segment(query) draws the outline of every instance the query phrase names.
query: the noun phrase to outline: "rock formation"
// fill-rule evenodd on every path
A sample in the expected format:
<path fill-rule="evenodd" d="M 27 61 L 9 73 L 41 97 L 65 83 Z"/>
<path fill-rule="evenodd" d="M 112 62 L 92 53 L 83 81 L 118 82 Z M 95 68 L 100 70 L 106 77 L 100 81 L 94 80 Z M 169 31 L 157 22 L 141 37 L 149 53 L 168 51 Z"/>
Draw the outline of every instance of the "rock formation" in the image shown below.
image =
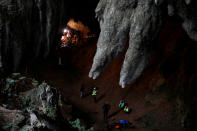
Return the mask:
<path fill-rule="evenodd" d="M 64 106 L 68 106 L 61 103 L 61 97 L 59 93 L 56 89 L 44 82 L 40 84 L 36 80 L 23 76 L 19 73 L 14 73 L 8 78 L 4 79 L 0 79 L 2 83 L 0 83 L 1 85 L 0 95 L 1 99 L 0 104 L 0 129 L 7 130 L 30 130 L 32 131 L 36 129 L 40 130 L 44 129 L 55 130 L 60 130 L 60 128 L 68 128 L 72 127 L 67 123 L 62 116 L 62 112 L 59 110 Z M 66 112 L 66 114 L 70 112 Z"/>
<path fill-rule="evenodd" d="M 151 57 L 152 48 L 152 44 L 158 36 L 162 26 L 163 22 L 163 14 L 169 14 L 170 16 L 177 15 L 183 20 L 183 27 L 191 39 L 197 41 L 197 14 L 195 13 L 197 10 L 197 2 L 193 0 L 143 0 L 100 0 L 100 1 L 95 11 L 98 19 L 100 23 L 101 30 L 97 45 L 97 51 L 95 55 L 92 67 L 89 74 L 89 77 L 96 79 L 104 69 L 111 60 L 118 57 L 122 52 L 124 48 L 129 36 L 129 46 L 126 53 L 123 65 L 121 71 L 120 76 L 120 80 L 119 84 L 124 88 L 128 84 L 132 82 L 138 78 L 141 74 L 148 63 Z"/>
<path fill-rule="evenodd" d="M 59 32 L 60 27 L 64 22 L 66 25 L 66 15 L 67 17 L 66 11 L 65 0 L 27 0 L 29 1 L 23 0 L 0 0 L 0 67 L 2 66 L 5 68 L 11 67 L 9 68 L 16 70 L 19 65 L 21 64 L 21 60 L 25 61 L 27 64 L 39 56 L 43 56 L 46 57 L 49 53 L 53 45 L 57 40 L 57 35 Z"/>

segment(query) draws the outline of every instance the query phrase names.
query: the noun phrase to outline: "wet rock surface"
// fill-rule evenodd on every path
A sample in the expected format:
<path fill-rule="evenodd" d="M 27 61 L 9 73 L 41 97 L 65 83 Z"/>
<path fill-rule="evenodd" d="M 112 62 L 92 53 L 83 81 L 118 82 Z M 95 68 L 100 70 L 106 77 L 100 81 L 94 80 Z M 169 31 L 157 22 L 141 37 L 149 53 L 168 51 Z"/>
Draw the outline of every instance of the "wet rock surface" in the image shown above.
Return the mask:
<path fill-rule="evenodd" d="M 195 1 L 175 0 L 170 1 L 156 0 L 106 0 L 100 0 L 100 1 L 95 11 L 100 24 L 101 31 L 97 45 L 97 50 L 96 54 L 94 58 L 93 64 L 89 74 L 89 77 L 96 79 L 112 59 L 117 58 L 122 52 L 124 48 L 129 36 L 129 44 L 122 67 L 120 75 L 120 80 L 119 84 L 124 88 L 128 84 L 132 82 L 138 78 L 141 74 L 146 66 L 149 62 L 152 52 L 153 43 L 154 43 L 160 32 L 164 19 L 164 15 L 167 11 L 170 16 L 179 16 L 183 22 L 182 26 L 187 33 L 190 38 L 197 41 L 197 31 L 196 33 L 197 25 L 196 26 L 197 20 L 196 10 L 197 4 Z"/>

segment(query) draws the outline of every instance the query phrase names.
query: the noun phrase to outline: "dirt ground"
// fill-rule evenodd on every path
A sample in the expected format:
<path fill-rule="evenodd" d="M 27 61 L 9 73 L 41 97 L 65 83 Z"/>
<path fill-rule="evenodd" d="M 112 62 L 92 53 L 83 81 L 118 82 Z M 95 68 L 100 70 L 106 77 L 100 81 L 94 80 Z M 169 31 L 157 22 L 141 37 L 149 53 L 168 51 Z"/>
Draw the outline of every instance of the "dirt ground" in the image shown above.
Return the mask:
<path fill-rule="evenodd" d="M 53 56 L 47 60 L 41 61 L 31 67 L 32 73 L 38 80 L 44 80 L 51 85 L 58 89 L 63 97 L 70 101 L 73 105 L 85 114 L 87 114 L 87 118 L 95 122 L 94 126 L 95 130 L 102 130 L 106 122 L 104 122 L 103 117 L 102 107 L 105 102 L 109 103 L 111 106 L 108 122 L 117 121 L 123 119 L 130 121 L 135 125 L 135 128 L 126 130 L 140 131 L 147 130 L 181 130 L 179 126 L 180 123 L 174 122 L 171 114 L 173 111 L 173 99 L 168 100 L 168 97 L 163 93 L 158 93 L 157 88 L 163 86 L 168 81 L 170 81 L 171 77 L 165 78 L 160 71 L 160 66 L 162 62 L 166 60 L 167 57 L 173 54 L 180 42 L 179 38 L 185 38 L 185 32 L 175 23 L 168 23 L 161 33 L 161 36 L 154 52 L 150 63 L 138 80 L 125 88 L 121 88 L 118 83 L 121 66 L 123 62 L 125 50 L 123 54 L 120 58 L 113 60 L 108 66 L 97 80 L 91 80 L 88 76 L 96 49 L 96 44 L 97 40 L 91 40 L 80 47 L 74 47 L 64 50 L 62 54 L 64 62 L 64 66 L 57 66 L 57 58 Z M 89 95 L 81 99 L 80 96 L 80 88 L 83 83 L 86 91 L 88 91 L 90 87 L 94 86 L 98 87 L 98 97 L 97 95 L 98 102 L 94 103 L 92 96 Z M 132 110 L 130 114 L 126 114 L 122 111 L 119 110 L 118 105 L 120 99 L 125 99 Z M 170 30 L 171 27 L 176 28 L 176 30 Z"/>

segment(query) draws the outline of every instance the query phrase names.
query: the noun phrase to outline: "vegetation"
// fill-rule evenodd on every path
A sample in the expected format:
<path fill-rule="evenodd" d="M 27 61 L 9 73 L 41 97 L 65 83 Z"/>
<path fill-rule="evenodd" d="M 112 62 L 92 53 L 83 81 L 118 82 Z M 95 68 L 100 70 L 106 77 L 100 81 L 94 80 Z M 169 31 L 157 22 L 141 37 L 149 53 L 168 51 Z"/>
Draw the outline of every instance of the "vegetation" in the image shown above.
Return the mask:
<path fill-rule="evenodd" d="M 80 131 L 94 131 L 94 128 L 92 126 L 91 128 L 86 130 L 85 127 L 80 124 L 80 120 L 78 119 L 77 119 L 73 121 L 69 121 L 69 123 L 73 126 L 71 127 L 76 128 Z"/>

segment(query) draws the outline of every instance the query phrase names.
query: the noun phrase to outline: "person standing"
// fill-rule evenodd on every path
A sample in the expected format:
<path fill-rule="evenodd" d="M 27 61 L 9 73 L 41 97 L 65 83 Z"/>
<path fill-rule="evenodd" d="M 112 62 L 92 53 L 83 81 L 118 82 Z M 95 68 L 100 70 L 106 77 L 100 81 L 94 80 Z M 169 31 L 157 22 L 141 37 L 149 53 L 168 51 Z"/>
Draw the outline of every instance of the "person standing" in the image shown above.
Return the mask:
<path fill-rule="evenodd" d="M 107 120 L 109 111 L 110 109 L 110 104 L 107 103 L 109 102 L 105 102 L 102 108 L 103 108 L 103 112 L 104 120 Z"/>
<path fill-rule="evenodd" d="M 118 105 L 120 109 L 124 109 L 125 104 L 124 100 L 120 100 L 120 101 L 119 105 Z"/>
<path fill-rule="evenodd" d="M 96 102 L 96 100 L 97 90 L 95 86 L 92 91 L 92 95 L 94 99 L 95 104 Z"/>
<path fill-rule="evenodd" d="M 127 113 L 129 113 L 130 110 L 128 106 L 126 105 L 124 108 L 124 112 Z"/>

